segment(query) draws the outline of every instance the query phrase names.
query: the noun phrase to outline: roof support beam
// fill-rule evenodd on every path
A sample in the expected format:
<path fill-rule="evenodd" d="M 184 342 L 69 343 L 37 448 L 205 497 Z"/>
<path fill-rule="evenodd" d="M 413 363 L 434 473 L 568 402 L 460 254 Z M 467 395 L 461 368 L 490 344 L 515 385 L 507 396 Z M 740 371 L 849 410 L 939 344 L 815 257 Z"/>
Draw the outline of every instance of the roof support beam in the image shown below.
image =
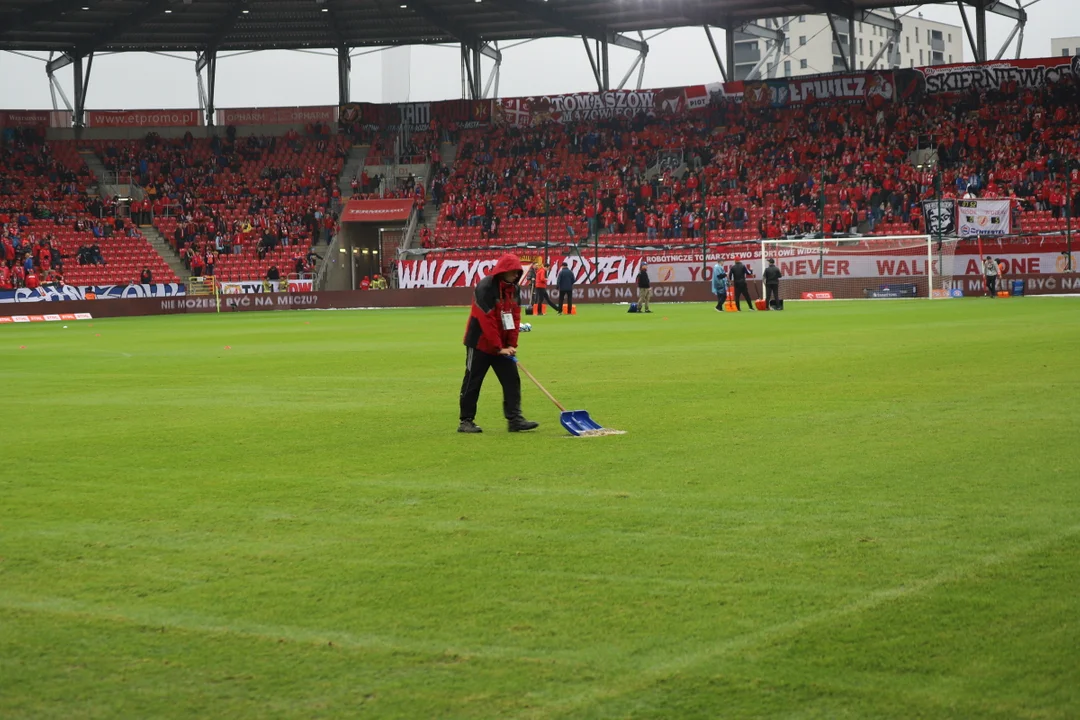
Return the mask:
<path fill-rule="evenodd" d="M 745 80 L 756 80 L 764 77 L 773 78 L 785 48 L 784 33 L 779 29 L 778 22 L 772 18 L 765 23 L 778 25 L 776 28 L 763 28 L 764 30 L 778 33 L 770 38 L 766 38 L 766 49 L 761 55 L 760 59 L 747 76 Z"/>
<path fill-rule="evenodd" d="M 856 22 L 853 14 L 848 17 L 848 56 L 850 63 L 850 69 L 853 73 L 856 69 Z"/>
<path fill-rule="evenodd" d="M 593 70 L 593 76 L 596 80 L 596 90 L 602 92 L 609 90 L 607 62 L 607 44 L 596 40 L 596 52 L 595 56 L 592 49 L 589 45 L 589 38 L 582 38 L 581 41 L 585 48 L 585 54 L 589 56 L 589 64 Z M 603 46 L 603 50 L 599 49 Z"/>
<path fill-rule="evenodd" d="M 481 55 L 485 56 L 495 61 L 497 65 L 501 65 L 502 59 L 502 52 L 496 47 L 486 42 L 481 45 L 479 51 Z"/>
<path fill-rule="evenodd" d="M 990 0 L 984 3 L 986 11 L 1006 17 L 1018 22 L 1022 22 L 1026 24 L 1027 14 L 1025 10 L 1021 7 L 1014 8 L 1006 4 L 1000 0 Z"/>
<path fill-rule="evenodd" d="M 350 102 L 351 98 L 351 60 L 349 48 L 344 46 L 338 48 L 337 64 L 338 74 L 339 105 L 344 105 Z"/>
<path fill-rule="evenodd" d="M 729 80 L 728 72 L 720 55 L 710 29 L 706 23 L 703 27 L 714 58 L 717 64 L 724 82 L 728 82 Z"/>
<path fill-rule="evenodd" d="M 735 40 L 734 33 L 729 26 L 725 31 L 725 50 L 726 64 L 729 69 L 730 75 L 730 79 L 734 81 L 738 80 L 738 75 L 736 67 L 735 52 Z"/>
<path fill-rule="evenodd" d="M 46 64 L 46 73 L 51 76 L 56 72 L 72 64 L 75 60 L 74 56 L 67 53 L 65 53 L 56 58 L 49 60 Z"/>
<path fill-rule="evenodd" d="M 482 99 L 480 51 L 479 44 L 471 45 L 463 42 L 461 46 L 462 64 L 462 76 L 463 84 L 468 86 L 463 88 L 463 94 L 467 99 L 474 100 Z"/>
<path fill-rule="evenodd" d="M 839 51 L 840 56 L 845 70 L 850 72 L 852 68 L 852 62 L 848 55 L 848 51 L 840 39 L 839 18 L 832 14 L 827 15 L 830 27 L 833 42 Z"/>
<path fill-rule="evenodd" d="M 70 113 L 74 114 L 74 109 L 72 104 L 64 90 L 55 76 L 55 70 L 71 64 L 75 60 L 69 55 L 63 55 L 53 60 L 50 52 L 50 59 L 46 64 L 46 72 L 50 88 L 53 109 L 58 111 L 59 109 L 56 97 L 58 92 L 63 101 L 65 106 Z"/>
<path fill-rule="evenodd" d="M 486 44 L 481 47 L 481 54 L 486 54 L 485 49 L 497 54 L 493 67 L 483 90 L 483 98 L 498 98 L 498 90 L 501 73 L 502 56 L 497 47 L 493 48 Z M 492 86 L 494 86 L 494 93 L 492 93 Z"/>
<path fill-rule="evenodd" d="M 987 5 L 986 0 L 984 0 L 976 6 L 976 33 L 979 62 L 985 62 L 987 59 L 987 38 L 986 15 Z"/>
<path fill-rule="evenodd" d="M 890 41 L 881 43 L 881 47 L 866 67 L 867 70 L 873 70 L 884 55 L 888 52 L 885 62 L 890 67 L 894 68 L 899 66 L 899 47 L 900 43 L 901 27 L 898 22 L 897 28 L 890 35 Z M 894 14 L 896 10 L 891 10 Z"/>
<path fill-rule="evenodd" d="M 216 87 L 217 51 L 212 49 L 202 52 L 198 52 L 196 60 L 196 71 L 200 102 L 205 112 L 207 126 L 214 126 L 215 122 L 216 102 Z M 205 91 L 202 75 L 203 68 L 207 73 Z"/>
<path fill-rule="evenodd" d="M 1020 34 L 1020 39 L 1018 43 L 1017 57 L 1019 57 L 1019 49 L 1022 44 L 1023 32 L 1026 23 L 1018 20 L 1016 23 L 995 57 L 995 60 L 1000 60 L 1018 33 Z"/>
<path fill-rule="evenodd" d="M 755 23 L 748 23 L 735 29 L 735 32 L 754 37 L 769 40 L 774 43 L 782 45 L 785 37 L 784 32 L 778 28 L 774 28 L 764 27 Z"/>
<path fill-rule="evenodd" d="M 79 130 L 85 126 L 85 112 L 86 100 L 93 60 L 93 55 L 91 52 L 86 58 L 85 70 L 83 63 L 84 58 L 80 56 L 75 57 L 73 63 L 75 101 L 73 117 L 75 129 Z"/>
<path fill-rule="evenodd" d="M 957 5 L 959 9 L 965 31 L 975 62 L 982 62 L 984 58 L 979 55 L 978 45 L 972 31 L 962 0 L 957 0 Z"/>
<path fill-rule="evenodd" d="M 638 40 L 613 32 L 602 26 L 591 22 L 575 20 L 545 5 L 524 0 L 494 0 L 501 6 L 540 21 L 548 25 L 562 29 L 571 34 L 602 41 L 609 44 L 647 54 L 649 46 L 642 40 Z"/>
<path fill-rule="evenodd" d="M 865 24 L 883 28 L 888 31 L 898 31 L 901 27 L 901 23 L 896 17 L 892 18 L 868 11 L 861 11 L 856 14 L 856 20 Z"/>

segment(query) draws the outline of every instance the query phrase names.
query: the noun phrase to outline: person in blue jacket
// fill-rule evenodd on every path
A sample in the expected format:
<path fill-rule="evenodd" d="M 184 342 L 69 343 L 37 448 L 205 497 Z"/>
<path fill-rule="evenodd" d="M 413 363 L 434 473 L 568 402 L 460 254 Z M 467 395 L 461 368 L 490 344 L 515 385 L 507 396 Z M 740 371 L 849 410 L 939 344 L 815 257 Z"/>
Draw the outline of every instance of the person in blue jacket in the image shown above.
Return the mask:
<path fill-rule="evenodd" d="M 575 281 L 575 276 L 573 271 L 569 269 L 568 264 L 563 262 L 557 277 L 557 285 L 560 295 L 559 303 L 568 315 L 573 313 L 573 292 Z M 563 314 L 560 309 L 559 314 Z"/>
<path fill-rule="evenodd" d="M 711 280 L 712 292 L 717 296 L 717 301 L 716 310 L 722 312 L 727 293 L 727 275 L 721 263 L 717 261 L 713 268 L 712 281 Z"/>

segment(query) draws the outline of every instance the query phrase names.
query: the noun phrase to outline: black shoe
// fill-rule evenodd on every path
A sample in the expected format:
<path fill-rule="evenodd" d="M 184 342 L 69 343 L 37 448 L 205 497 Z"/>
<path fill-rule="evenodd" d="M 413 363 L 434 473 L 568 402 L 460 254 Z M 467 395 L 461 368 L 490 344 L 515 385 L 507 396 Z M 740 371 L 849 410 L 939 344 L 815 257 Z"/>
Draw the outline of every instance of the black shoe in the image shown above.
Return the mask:
<path fill-rule="evenodd" d="M 528 421 L 522 417 L 520 417 L 508 420 L 508 432 L 519 432 L 533 430 L 540 426 L 538 422 Z"/>
<path fill-rule="evenodd" d="M 471 420 L 462 420 L 457 431 L 460 433 L 469 433 L 471 434 L 482 433 L 482 429 Z"/>

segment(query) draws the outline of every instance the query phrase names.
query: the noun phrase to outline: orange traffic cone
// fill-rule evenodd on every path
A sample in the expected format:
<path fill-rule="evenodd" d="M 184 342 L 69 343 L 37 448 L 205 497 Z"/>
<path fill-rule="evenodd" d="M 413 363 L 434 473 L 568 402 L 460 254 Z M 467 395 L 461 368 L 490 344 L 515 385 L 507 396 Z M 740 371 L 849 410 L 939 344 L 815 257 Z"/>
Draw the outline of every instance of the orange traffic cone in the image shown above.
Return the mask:
<path fill-rule="evenodd" d="M 564 315 L 568 314 L 568 309 L 566 304 L 561 305 L 561 311 Z"/>
<path fill-rule="evenodd" d="M 576 315 L 577 313 L 577 306 L 573 306 L 571 309 L 570 314 L 572 315 Z"/>
<path fill-rule="evenodd" d="M 738 307 L 734 301 L 734 287 L 728 286 L 726 293 L 726 301 L 723 306 L 723 310 L 726 312 L 734 312 L 738 311 Z"/>

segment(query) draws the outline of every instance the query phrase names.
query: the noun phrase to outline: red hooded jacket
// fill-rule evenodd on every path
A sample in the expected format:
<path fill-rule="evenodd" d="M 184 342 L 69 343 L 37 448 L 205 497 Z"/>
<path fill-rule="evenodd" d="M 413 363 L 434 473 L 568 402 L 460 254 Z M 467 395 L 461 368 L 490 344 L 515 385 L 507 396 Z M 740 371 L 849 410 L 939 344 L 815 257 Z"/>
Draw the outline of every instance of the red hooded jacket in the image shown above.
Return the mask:
<path fill-rule="evenodd" d="M 503 348 L 517 346 L 520 317 L 517 282 L 523 271 L 519 258 L 511 253 L 501 257 L 489 274 L 477 284 L 463 343 L 467 346 L 489 354 L 497 354 Z M 516 272 L 518 276 L 512 284 L 501 281 L 497 276 L 505 272 Z M 510 321 L 504 324 L 503 313 L 510 314 Z"/>

